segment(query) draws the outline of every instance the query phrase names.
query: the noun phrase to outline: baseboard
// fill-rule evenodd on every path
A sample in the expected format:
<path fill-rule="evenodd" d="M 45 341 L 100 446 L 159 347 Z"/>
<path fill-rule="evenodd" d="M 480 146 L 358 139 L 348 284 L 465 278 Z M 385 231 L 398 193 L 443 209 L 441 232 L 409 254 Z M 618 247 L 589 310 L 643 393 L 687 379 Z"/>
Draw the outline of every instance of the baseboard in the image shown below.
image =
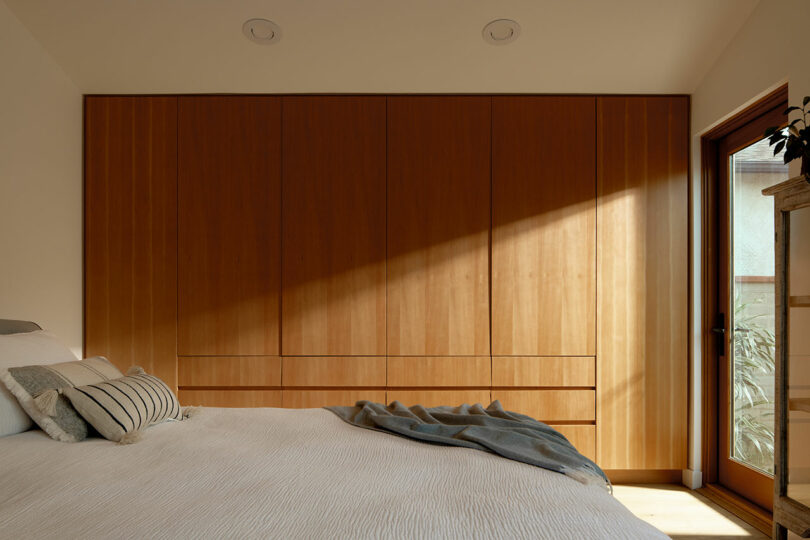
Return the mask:
<path fill-rule="evenodd" d="M 689 469 L 684 469 L 682 472 L 682 484 L 687 487 L 693 490 L 697 489 L 702 487 L 702 471 L 696 471 Z"/>
<path fill-rule="evenodd" d="M 613 484 L 679 484 L 682 480 L 682 472 L 680 469 L 672 470 L 660 469 L 662 470 L 629 470 L 609 469 L 604 471 Z"/>

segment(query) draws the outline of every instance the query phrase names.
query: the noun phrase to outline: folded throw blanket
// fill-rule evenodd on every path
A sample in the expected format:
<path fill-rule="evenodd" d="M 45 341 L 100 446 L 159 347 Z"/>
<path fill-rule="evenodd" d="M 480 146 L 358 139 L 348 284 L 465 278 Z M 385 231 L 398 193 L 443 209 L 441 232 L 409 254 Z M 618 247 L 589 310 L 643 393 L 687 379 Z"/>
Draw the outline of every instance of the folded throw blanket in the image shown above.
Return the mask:
<path fill-rule="evenodd" d="M 599 484 L 612 491 L 610 483 L 604 472 L 593 462 L 579 453 L 563 435 L 549 426 L 524 415 L 504 410 L 497 399 L 484 409 L 481 404 L 427 408 L 417 405 L 409 408 L 396 401 L 388 405 L 366 401 L 358 401 L 355 406 L 334 406 L 326 408 L 348 423 L 360 427 L 398 435 L 425 442 L 471 448 L 491 452 L 510 459 L 564 474 L 585 484 Z"/>

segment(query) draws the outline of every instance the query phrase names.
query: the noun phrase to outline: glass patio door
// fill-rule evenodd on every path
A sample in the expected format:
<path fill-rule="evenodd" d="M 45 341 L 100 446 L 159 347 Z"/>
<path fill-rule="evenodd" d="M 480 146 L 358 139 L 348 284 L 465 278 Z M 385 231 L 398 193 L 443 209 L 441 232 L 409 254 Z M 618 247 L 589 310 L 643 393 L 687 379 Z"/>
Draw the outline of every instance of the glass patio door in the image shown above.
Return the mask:
<path fill-rule="evenodd" d="M 718 483 L 768 510 L 772 509 L 774 448 L 774 371 L 775 349 L 774 322 L 775 315 L 773 198 L 762 196 L 761 190 L 788 179 L 788 167 L 783 164 L 781 155 L 775 156 L 762 134 L 767 126 L 782 124 L 781 110 L 757 119 L 725 137 L 719 144 L 719 177 L 722 185 L 719 191 L 721 206 L 719 229 L 718 312 L 722 314 L 714 331 L 723 334 L 723 351 L 718 350 Z"/>

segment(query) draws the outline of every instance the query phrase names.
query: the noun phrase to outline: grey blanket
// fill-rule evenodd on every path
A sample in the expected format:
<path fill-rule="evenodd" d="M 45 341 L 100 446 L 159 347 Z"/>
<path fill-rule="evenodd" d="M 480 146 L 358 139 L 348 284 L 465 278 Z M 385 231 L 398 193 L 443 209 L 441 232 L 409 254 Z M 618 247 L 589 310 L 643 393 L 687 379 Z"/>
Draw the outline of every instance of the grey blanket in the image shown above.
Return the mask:
<path fill-rule="evenodd" d="M 398 435 L 425 442 L 470 448 L 494 453 L 504 457 L 567 475 L 583 483 L 604 485 L 611 492 L 611 484 L 603 471 L 593 462 L 579 453 L 563 435 L 549 426 L 524 415 L 504 410 L 499 401 L 494 401 L 486 409 L 479 404 L 454 407 L 446 406 L 427 408 L 417 405 L 409 408 L 396 401 L 388 405 L 366 401 L 358 401 L 355 406 L 334 406 L 326 408 L 348 423 L 360 427 Z"/>

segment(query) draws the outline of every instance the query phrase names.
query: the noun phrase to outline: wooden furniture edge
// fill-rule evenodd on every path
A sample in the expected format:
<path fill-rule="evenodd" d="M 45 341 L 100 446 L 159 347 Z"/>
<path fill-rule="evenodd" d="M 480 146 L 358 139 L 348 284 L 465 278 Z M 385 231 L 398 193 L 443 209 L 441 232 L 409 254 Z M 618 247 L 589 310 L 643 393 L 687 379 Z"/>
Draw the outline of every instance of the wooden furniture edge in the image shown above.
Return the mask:
<path fill-rule="evenodd" d="M 793 532 L 804 538 L 810 536 L 810 520 L 807 515 L 804 505 L 786 496 L 780 496 L 774 503 L 774 509 L 776 521 Z"/>
<path fill-rule="evenodd" d="M 798 175 L 800 176 L 793 177 L 785 181 L 766 188 L 762 190 L 762 194 L 766 196 L 771 196 L 782 192 L 796 190 L 794 189 L 804 187 L 804 184 L 808 181 L 804 175 Z"/>
<path fill-rule="evenodd" d="M 697 490 L 698 493 L 734 515 L 763 533 L 769 536 L 771 535 L 773 526 L 773 515 L 769 512 L 717 484 L 706 484 L 704 487 Z"/>

